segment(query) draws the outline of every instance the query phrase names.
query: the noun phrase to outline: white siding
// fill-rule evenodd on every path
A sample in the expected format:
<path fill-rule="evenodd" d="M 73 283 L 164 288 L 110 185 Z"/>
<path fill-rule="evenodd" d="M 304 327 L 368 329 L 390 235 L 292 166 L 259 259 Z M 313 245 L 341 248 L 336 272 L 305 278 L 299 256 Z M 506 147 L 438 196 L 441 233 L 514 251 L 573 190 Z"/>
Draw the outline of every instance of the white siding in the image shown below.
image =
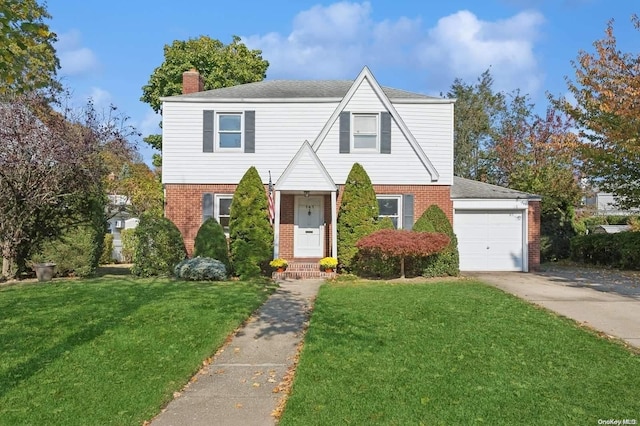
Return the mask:
<path fill-rule="evenodd" d="M 295 191 L 326 191 L 335 190 L 335 185 L 328 181 L 324 172 L 313 157 L 313 152 L 310 147 L 302 151 L 296 163 L 292 165 L 283 181 L 278 183 L 276 189 L 280 190 Z"/>
<path fill-rule="evenodd" d="M 166 102 L 163 107 L 163 183 L 237 183 L 249 167 L 256 166 L 264 182 L 268 182 L 268 170 L 272 171 L 272 178 L 275 182 L 306 139 L 312 142 L 337 106 L 337 103 L 316 103 L 312 104 L 284 103 L 275 104 L 259 103 L 242 104 L 188 103 Z M 256 110 L 255 123 L 256 131 L 255 154 L 223 152 L 202 153 L 203 125 L 203 110 L 209 110 L 230 112 L 235 111 Z"/>
<path fill-rule="evenodd" d="M 338 102 L 315 103 L 206 103 L 166 102 L 163 107 L 163 183 L 237 183 L 250 166 L 256 166 L 264 182 L 268 182 L 268 171 L 271 171 L 273 182 L 277 180 L 305 140 L 313 142 L 338 105 Z M 348 154 L 339 154 L 339 119 L 335 122 L 317 150 L 317 154 L 336 184 L 343 184 L 354 162 L 358 162 L 364 166 L 374 184 L 431 184 L 431 177 L 396 123 L 392 118 L 391 141 L 391 154 L 353 152 Z M 453 179 L 453 105 L 448 103 L 423 104 L 411 104 L 401 103 L 394 106 L 440 175 L 440 180 L 434 184 L 451 184 Z M 256 133 L 255 154 L 223 152 L 202 153 L 203 125 L 202 110 L 229 111 L 256 110 Z M 379 112 L 384 110 L 383 104 L 365 78 L 344 109 L 351 112 Z M 315 176 L 307 176 L 312 182 Z"/>

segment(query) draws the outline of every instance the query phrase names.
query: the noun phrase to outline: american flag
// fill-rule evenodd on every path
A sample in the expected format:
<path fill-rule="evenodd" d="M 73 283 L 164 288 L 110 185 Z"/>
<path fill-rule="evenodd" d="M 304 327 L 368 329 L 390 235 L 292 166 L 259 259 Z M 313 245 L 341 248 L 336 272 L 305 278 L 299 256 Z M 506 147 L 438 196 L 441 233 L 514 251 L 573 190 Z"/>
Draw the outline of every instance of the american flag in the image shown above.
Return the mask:
<path fill-rule="evenodd" d="M 268 208 L 269 218 L 272 225 L 274 224 L 275 213 L 274 204 L 274 189 L 271 177 L 271 174 L 269 170 L 268 198 Z"/>

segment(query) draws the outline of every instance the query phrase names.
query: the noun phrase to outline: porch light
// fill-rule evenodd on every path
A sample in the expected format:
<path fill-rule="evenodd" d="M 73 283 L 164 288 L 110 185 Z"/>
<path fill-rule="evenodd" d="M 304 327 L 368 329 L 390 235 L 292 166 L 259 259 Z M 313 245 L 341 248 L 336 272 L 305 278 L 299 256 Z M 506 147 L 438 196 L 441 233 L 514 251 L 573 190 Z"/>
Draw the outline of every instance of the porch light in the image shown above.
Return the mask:
<path fill-rule="evenodd" d="M 309 191 L 304 191 L 304 197 L 308 198 L 309 196 Z"/>

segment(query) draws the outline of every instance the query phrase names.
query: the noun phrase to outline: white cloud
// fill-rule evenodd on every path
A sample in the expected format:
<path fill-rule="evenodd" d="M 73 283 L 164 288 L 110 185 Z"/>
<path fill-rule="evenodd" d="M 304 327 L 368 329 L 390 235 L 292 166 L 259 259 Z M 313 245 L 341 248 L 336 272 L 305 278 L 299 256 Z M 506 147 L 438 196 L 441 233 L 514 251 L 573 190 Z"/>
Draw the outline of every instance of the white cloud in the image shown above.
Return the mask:
<path fill-rule="evenodd" d="M 61 66 L 60 74 L 70 76 L 88 74 L 98 69 L 100 64 L 94 52 L 89 48 L 82 46 L 80 32 L 76 30 L 72 30 L 58 35 L 58 41 L 55 45 Z"/>
<path fill-rule="evenodd" d="M 540 89 L 542 77 L 533 48 L 545 18 L 539 13 L 531 11 L 523 12 L 504 20 L 482 21 L 470 11 L 463 11 L 441 18 L 433 28 L 424 28 L 420 18 L 403 17 L 393 20 L 374 21 L 371 3 L 343 1 L 326 6 L 318 5 L 299 13 L 292 22 L 292 30 L 289 34 L 273 33 L 243 37 L 243 41 L 251 48 L 263 50 L 263 57 L 270 62 L 268 78 L 311 78 L 328 79 L 337 78 L 352 79 L 365 64 L 376 73 L 390 69 L 406 69 L 412 72 L 424 72 L 430 82 L 428 90 L 446 90 L 457 76 L 471 83 L 490 66 L 495 82 L 495 88 L 509 91 L 519 87 L 526 94 Z"/>
<path fill-rule="evenodd" d="M 102 89 L 98 87 L 91 87 L 90 93 L 86 97 L 92 99 L 94 106 L 98 109 L 102 109 L 110 106 L 112 98 L 111 94 L 106 90 Z"/>
<path fill-rule="evenodd" d="M 525 93 L 530 93 L 540 89 L 541 77 L 533 50 L 534 43 L 538 35 L 540 25 L 544 22 L 543 16 L 536 12 L 522 12 L 506 20 L 491 22 L 479 20 L 474 14 L 468 11 L 461 11 L 440 19 L 435 27 L 429 30 L 427 37 L 417 46 L 416 53 L 422 67 L 427 68 L 439 79 L 446 75 L 451 80 L 457 76 L 465 80 L 474 79 L 490 67 L 497 89 L 510 90 L 520 88 Z"/>
<path fill-rule="evenodd" d="M 262 49 L 263 55 L 270 63 L 268 75 L 274 78 L 318 78 L 325 79 L 338 78 L 351 79 L 365 65 L 371 66 L 388 60 L 386 46 L 399 47 L 407 42 L 419 27 L 419 20 L 404 18 L 394 22 L 389 21 L 373 22 L 371 18 L 371 7 L 368 2 L 354 3 L 345 1 L 325 6 L 315 6 L 308 10 L 299 13 L 294 19 L 292 32 L 287 35 L 275 33 L 245 37 L 242 39 L 249 47 Z"/>
<path fill-rule="evenodd" d="M 162 117 L 159 113 L 155 113 L 152 109 L 145 114 L 145 116 L 139 122 L 134 124 L 134 127 L 144 136 L 152 134 L 160 134 L 162 131 L 158 124 L 162 121 Z"/>

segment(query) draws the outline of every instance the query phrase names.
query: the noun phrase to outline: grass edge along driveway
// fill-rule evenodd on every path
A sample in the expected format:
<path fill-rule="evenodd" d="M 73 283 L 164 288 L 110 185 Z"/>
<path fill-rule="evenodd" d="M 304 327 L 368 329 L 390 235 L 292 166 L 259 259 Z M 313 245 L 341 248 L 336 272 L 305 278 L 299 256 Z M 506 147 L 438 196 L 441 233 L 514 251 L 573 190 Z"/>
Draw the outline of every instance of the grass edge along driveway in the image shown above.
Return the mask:
<path fill-rule="evenodd" d="M 228 335 L 265 301 L 270 291 L 263 285 L 239 282 L 225 283 L 185 282 L 168 279 L 134 279 L 127 277 L 105 277 L 87 280 L 59 280 L 45 284 L 20 284 L 0 289 L 0 424 L 99 424 L 138 425 L 156 415 L 162 406 L 171 400 L 174 391 L 179 390 L 200 367 L 223 343 Z"/>
<path fill-rule="evenodd" d="M 640 356 L 617 343 L 599 338 L 592 332 L 580 328 L 574 323 L 479 282 L 461 280 L 426 284 L 395 284 L 372 282 L 337 283 L 323 286 L 317 298 L 290 397 L 281 420 L 281 425 L 368 424 L 597 424 L 599 419 L 639 419 L 640 411 Z"/>

